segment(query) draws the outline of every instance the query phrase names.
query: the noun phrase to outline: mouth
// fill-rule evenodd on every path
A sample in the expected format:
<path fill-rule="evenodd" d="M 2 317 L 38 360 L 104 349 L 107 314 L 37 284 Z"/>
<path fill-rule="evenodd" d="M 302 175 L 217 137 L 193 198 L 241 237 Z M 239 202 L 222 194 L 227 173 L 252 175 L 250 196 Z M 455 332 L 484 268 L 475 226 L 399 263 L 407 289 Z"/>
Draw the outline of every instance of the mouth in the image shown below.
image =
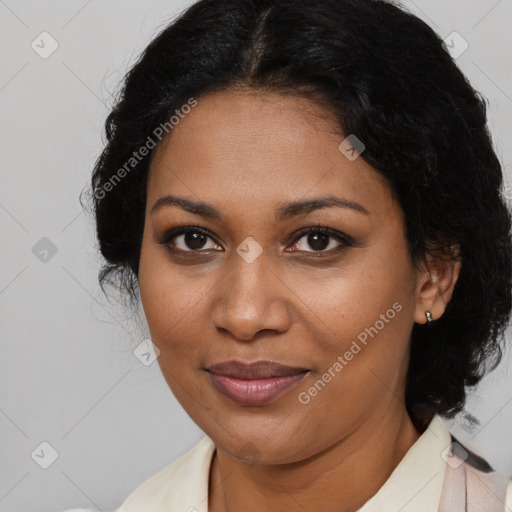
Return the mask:
<path fill-rule="evenodd" d="M 271 361 L 259 361 L 251 363 L 244 363 L 237 361 L 229 361 L 216 364 L 207 369 L 209 378 L 216 390 L 239 405 L 256 406 L 265 404 L 294 387 L 309 373 L 310 369 L 282 365 Z"/>

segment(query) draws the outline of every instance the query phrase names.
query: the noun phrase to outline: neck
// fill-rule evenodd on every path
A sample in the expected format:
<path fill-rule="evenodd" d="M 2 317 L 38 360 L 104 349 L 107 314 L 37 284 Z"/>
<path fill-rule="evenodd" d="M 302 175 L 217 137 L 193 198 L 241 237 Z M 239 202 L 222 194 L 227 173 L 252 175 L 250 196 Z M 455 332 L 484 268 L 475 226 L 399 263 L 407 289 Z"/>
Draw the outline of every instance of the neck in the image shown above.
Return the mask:
<path fill-rule="evenodd" d="M 209 501 L 208 510 L 212 512 L 236 512 L 242 510 L 249 512 L 284 509 L 293 512 L 302 512 L 306 510 L 329 510 L 337 512 L 352 512 L 360 508 L 377 492 L 421 434 L 413 424 L 404 408 L 400 413 L 368 420 L 347 437 L 315 456 L 297 463 L 281 465 L 249 465 L 232 457 L 220 448 L 215 451 L 210 470 Z"/>

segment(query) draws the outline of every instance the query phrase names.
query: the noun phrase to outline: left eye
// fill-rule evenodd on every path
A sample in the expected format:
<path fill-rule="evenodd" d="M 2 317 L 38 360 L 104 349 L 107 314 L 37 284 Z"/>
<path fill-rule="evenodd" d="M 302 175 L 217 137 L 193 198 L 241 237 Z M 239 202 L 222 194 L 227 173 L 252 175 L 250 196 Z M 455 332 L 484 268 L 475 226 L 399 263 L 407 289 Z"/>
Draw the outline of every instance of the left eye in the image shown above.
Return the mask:
<path fill-rule="evenodd" d="M 327 228 L 313 228 L 301 234 L 299 238 L 295 241 L 292 247 L 300 251 L 318 253 L 335 252 L 353 244 L 350 238 L 342 234 Z M 307 250 L 307 246 L 313 249 L 312 251 Z"/>

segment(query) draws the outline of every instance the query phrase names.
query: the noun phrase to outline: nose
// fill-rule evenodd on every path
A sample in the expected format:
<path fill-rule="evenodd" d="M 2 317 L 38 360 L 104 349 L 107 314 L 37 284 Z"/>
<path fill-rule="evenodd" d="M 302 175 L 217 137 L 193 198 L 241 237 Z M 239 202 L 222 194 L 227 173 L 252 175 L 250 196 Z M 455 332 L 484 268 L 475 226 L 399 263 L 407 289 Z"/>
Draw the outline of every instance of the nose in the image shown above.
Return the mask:
<path fill-rule="evenodd" d="M 253 340 L 263 332 L 283 333 L 287 331 L 291 324 L 290 290 L 279 274 L 278 265 L 272 263 L 263 252 L 252 262 L 247 261 L 237 253 L 233 253 L 229 263 L 229 269 L 227 273 L 215 288 L 213 305 L 212 318 L 214 324 L 218 330 L 229 332 L 237 340 L 249 341 Z"/>

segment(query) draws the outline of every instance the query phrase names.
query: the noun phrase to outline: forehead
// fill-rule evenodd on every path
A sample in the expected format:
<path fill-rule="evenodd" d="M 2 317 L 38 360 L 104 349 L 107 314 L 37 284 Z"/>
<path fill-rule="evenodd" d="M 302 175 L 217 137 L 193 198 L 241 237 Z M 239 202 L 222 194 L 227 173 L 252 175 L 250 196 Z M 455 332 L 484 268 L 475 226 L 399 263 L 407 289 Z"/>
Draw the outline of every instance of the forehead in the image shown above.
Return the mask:
<path fill-rule="evenodd" d="M 302 97 L 273 93 L 243 92 L 219 92 L 202 97 L 191 111 L 182 117 L 169 134 L 156 149 L 151 164 L 148 182 L 148 206 L 164 194 L 174 193 L 213 202 L 228 198 L 233 202 L 251 201 L 251 206 L 265 208 L 271 203 L 280 203 L 310 195 L 340 193 L 355 201 L 368 203 L 373 209 L 390 208 L 391 195 L 386 180 L 361 157 L 350 161 L 339 148 L 346 137 L 340 130 L 335 114 L 326 107 Z"/>

